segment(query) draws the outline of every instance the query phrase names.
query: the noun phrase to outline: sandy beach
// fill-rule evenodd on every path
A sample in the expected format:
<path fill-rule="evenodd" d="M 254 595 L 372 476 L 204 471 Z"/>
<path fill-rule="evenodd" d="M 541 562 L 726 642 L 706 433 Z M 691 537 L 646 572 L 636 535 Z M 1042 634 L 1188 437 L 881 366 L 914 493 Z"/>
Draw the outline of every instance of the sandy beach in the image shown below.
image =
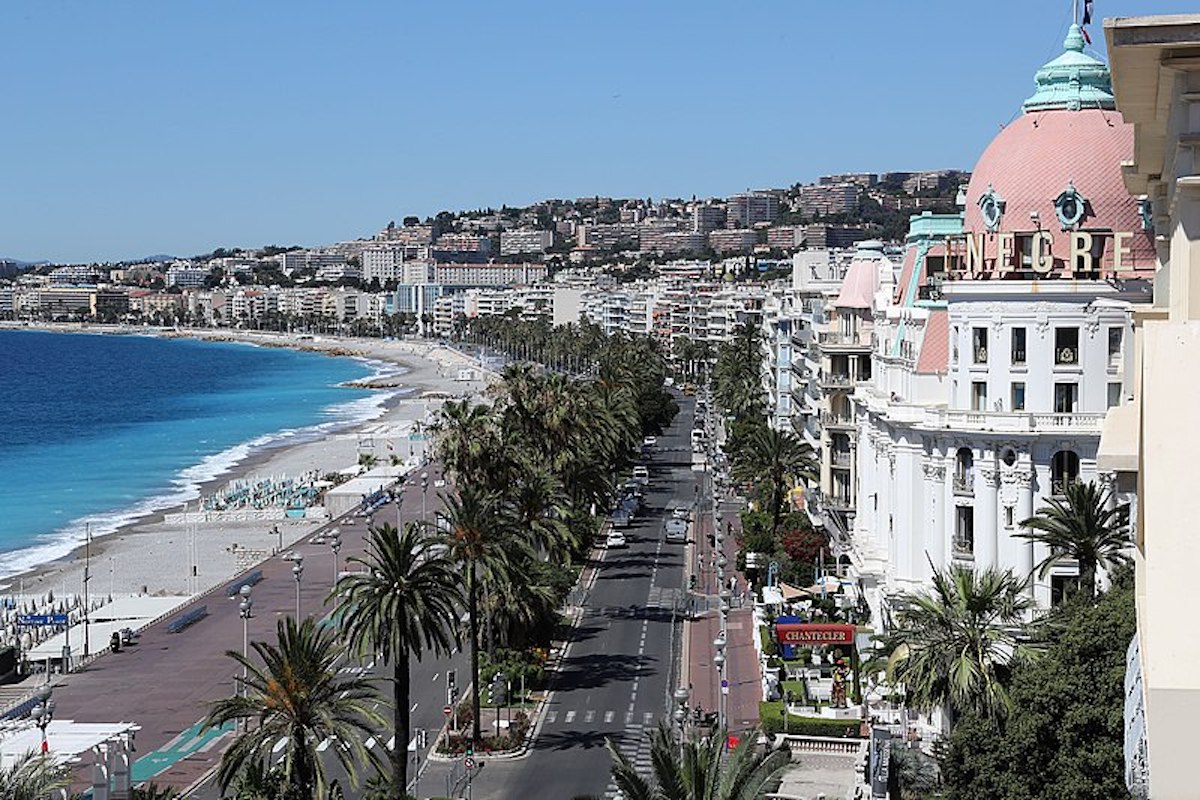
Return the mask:
<path fill-rule="evenodd" d="M 200 330 L 162 333 L 168 337 L 187 336 L 203 340 L 248 342 L 262 346 L 288 347 L 340 356 L 364 358 L 376 363 L 379 373 L 373 380 L 355 384 L 372 386 L 391 395 L 377 418 L 297 445 L 263 448 L 201 488 L 202 496 L 211 494 L 235 480 L 284 476 L 296 477 L 314 471 L 322 475 L 355 467 L 361 452 L 374 452 L 381 464 L 388 463 L 390 437 L 432 417 L 446 397 L 473 396 L 483 391 L 492 376 L 481 369 L 476 361 L 455 350 L 422 341 L 390 341 L 252 332 Z M 224 582 L 253 563 L 271 555 L 282 544 L 284 548 L 315 530 L 324 519 L 181 522 L 173 519 L 184 507 L 146 517 L 92 542 L 90 594 L 94 598 L 139 594 L 180 596 L 180 601 Z M 85 556 L 82 546 L 68 556 L 0 581 L 0 594 L 32 597 L 74 595 L 82 592 Z M 136 331 L 90 326 L 84 332 L 128 333 Z M 47 326 L 47 331 L 80 332 L 79 326 Z"/>

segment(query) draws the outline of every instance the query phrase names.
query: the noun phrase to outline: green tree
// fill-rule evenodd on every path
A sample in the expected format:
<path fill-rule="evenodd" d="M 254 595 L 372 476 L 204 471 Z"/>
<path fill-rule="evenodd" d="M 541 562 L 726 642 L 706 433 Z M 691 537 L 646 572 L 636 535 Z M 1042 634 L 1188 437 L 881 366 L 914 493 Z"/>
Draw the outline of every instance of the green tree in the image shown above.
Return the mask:
<path fill-rule="evenodd" d="M 30 752 L 18 758 L 10 767 L 0 769 L 0 796 L 8 800 L 44 800 L 52 793 L 69 785 L 71 778 L 71 771 L 68 765 L 59 763 L 50 755 Z"/>
<path fill-rule="evenodd" d="M 959 564 L 934 572 L 931 590 L 905 594 L 897 605 L 900 609 L 885 641 L 889 653 L 889 678 L 904 685 L 910 707 L 927 712 L 941 706 L 953 719 L 967 710 L 983 716 L 1005 716 L 1013 706 L 1008 692 L 1013 666 L 1034 656 L 1036 650 L 1022 638 L 1023 622 L 1033 604 L 1026 592 L 1026 583 L 1015 578 L 1011 572 L 989 568 L 978 571 Z"/>
<path fill-rule="evenodd" d="M 1094 482 L 1073 481 L 1066 485 L 1063 498 L 1052 497 L 1038 511 L 1036 515 L 1019 523 L 1026 529 L 1016 535 L 1048 546 L 1051 553 L 1036 566 L 1039 577 L 1044 578 L 1057 563 L 1065 559 L 1075 560 L 1078 564 L 1080 589 L 1089 600 L 1095 599 L 1097 569 L 1109 571 L 1130 561 L 1126 551 L 1131 545 L 1128 533 L 1128 505 L 1115 506 L 1110 490 L 1100 490 Z"/>
<path fill-rule="evenodd" d="M 1044 657 L 1018 666 L 1012 677 L 1012 712 L 1003 720 L 966 712 L 948 737 L 940 759 L 947 800 L 965 800 L 984 797 L 1000 800 L 1082 800 L 1129 797 L 1124 784 L 1124 717 L 1126 649 L 1136 630 L 1133 574 L 1130 568 L 1118 568 L 1112 575 L 1112 587 L 1090 603 L 1081 594 L 1050 613 L 1035 631 L 1047 647 Z"/>
<path fill-rule="evenodd" d="M 780 431 L 764 425 L 754 431 L 740 455 L 733 465 L 733 475 L 738 480 L 753 483 L 763 482 L 767 486 L 768 510 L 772 517 L 771 534 L 777 534 L 784 511 L 784 502 L 789 486 L 793 481 L 801 479 L 812 481 L 816 480 L 817 466 L 810 447 L 790 431 Z"/>
<path fill-rule="evenodd" d="M 726 730 L 716 730 L 707 736 L 688 741 L 681 748 L 669 724 L 661 723 L 649 734 L 651 742 L 651 758 L 655 780 L 653 784 L 637 772 L 632 763 L 608 740 L 606 746 L 613 761 L 610 774 L 625 800 L 755 800 L 778 788 L 780 773 L 791 758 L 787 749 L 766 753 L 757 750 L 757 732 L 752 731 L 742 736 L 738 746 L 729 752 L 725 752 Z"/>
<path fill-rule="evenodd" d="M 219 727 L 231 721 L 246 724 L 222 757 L 217 776 L 222 792 L 246 769 L 259 768 L 271 758 L 278 741 L 286 742 L 281 767 L 287 787 L 300 798 L 326 798 L 330 787 L 318 748 L 325 741 L 354 784 L 361 764 L 376 764 L 376 757 L 362 743 L 386 722 L 371 707 L 376 694 L 368 681 L 359 677 L 342 678 L 336 667 L 344 652 L 331 628 L 319 628 L 311 617 L 298 624 L 289 616 L 277 622 L 277 644 L 255 641 L 251 645 L 261 664 L 230 650 L 226 654 L 247 671 L 243 694 L 214 702 L 204 722 L 204 729 Z"/>
<path fill-rule="evenodd" d="M 403 796 L 407 790 L 408 753 L 405 747 L 410 738 L 410 657 L 419 661 L 426 650 L 439 654 L 451 651 L 462 598 L 454 562 L 445 555 L 445 548 L 436 538 L 428 536 L 418 523 L 411 523 L 401 531 L 388 524 L 370 528 L 367 554 L 348 559 L 364 569 L 341 576 L 331 597 L 338 599 L 335 614 L 349 646 L 354 652 L 377 652 L 383 663 L 392 665 L 392 699 L 395 746 L 391 752 L 391 779 L 393 796 Z"/>
<path fill-rule="evenodd" d="M 473 741 L 481 740 L 479 661 L 479 597 L 481 580 L 499 584 L 509 573 L 510 561 L 520 549 L 516 526 L 511 509 L 502 496 L 474 483 L 459 486 L 457 494 L 446 497 L 444 516 L 448 530 L 449 557 L 465 567 L 472 687 Z"/>

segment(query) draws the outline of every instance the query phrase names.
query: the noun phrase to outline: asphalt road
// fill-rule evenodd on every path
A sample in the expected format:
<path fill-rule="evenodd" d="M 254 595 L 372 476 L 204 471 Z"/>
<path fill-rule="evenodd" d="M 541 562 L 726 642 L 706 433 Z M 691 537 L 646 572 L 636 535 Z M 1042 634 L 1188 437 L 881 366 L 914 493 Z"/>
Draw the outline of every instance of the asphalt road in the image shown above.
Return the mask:
<path fill-rule="evenodd" d="M 471 800 L 568 800 L 584 796 L 616 796 L 609 778 L 610 758 L 603 744 L 610 738 L 642 769 L 650 770 L 648 731 L 673 709 L 671 695 L 677 687 L 681 623 L 684 544 L 663 541 L 663 523 L 672 501 L 695 503 L 698 473 L 691 471 L 690 435 L 693 406 L 691 398 L 680 398 L 681 412 L 649 458 L 651 481 L 644 510 L 627 531 L 628 549 L 607 551 L 556 679 L 545 716 L 529 756 L 511 761 L 484 759 L 472 778 Z M 462 766 L 431 763 L 422 776 L 421 796 L 445 793 L 447 772 L 455 779 L 462 778 Z M 455 796 L 468 796 L 460 780 Z"/>

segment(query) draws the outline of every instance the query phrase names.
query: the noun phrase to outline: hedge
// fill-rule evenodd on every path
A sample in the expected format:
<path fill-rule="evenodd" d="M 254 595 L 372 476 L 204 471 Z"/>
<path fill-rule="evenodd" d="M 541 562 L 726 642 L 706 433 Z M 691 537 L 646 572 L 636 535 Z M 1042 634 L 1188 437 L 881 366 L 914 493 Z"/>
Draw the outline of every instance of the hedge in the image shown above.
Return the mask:
<path fill-rule="evenodd" d="M 818 717 L 805 717 L 788 714 L 786 733 L 809 736 L 831 738 L 860 738 L 860 722 L 856 720 L 836 720 Z M 760 702 L 760 723 L 763 733 L 769 736 L 784 733 L 783 704 L 780 700 L 773 702 Z"/>

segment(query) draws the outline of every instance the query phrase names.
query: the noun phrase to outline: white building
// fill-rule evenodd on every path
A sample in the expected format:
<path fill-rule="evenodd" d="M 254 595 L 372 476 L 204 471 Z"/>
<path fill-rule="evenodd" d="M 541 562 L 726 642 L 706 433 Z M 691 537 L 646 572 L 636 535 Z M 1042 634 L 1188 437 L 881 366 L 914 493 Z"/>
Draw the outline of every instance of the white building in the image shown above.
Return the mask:
<path fill-rule="evenodd" d="M 544 253 L 554 244 L 554 235 L 552 231 L 532 229 L 518 229 L 500 233 L 500 256 L 507 256 L 533 253 L 538 254 Z"/>
<path fill-rule="evenodd" d="M 845 562 L 859 578 L 876 621 L 895 594 L 925 586 L 933 570 L 954 563 L 1009 569 L 1024 579 L 1049 552 L 1019 537 L 1020 524 L 1072 481 L 1108 481 L 1096 463 L 1102 421 L 1108 408 L 1130 391 L 1131 308 L 1149 300 L 1149 281 L 1155 265 L 1152 237 L 1142 227 L 1138 203 L 1123 190 L 1121 164 L 1132 154 L 1133 130 L 1115 116 L 1105 65 L 1084 54 L 1079 28 L 1072 26 L 1064 54 L 1037 72 L 1037 92 L 1024 103 L 1024 114 L 1003 128 L 979 160 L 967 190 L 962 234 L 955 217 L 915 216 L 898 283 L 876 288 L 870 341 L 871 381 L 855 388 L 848 470 L 856 488 Z M 1039 605 L 1048 606 L 1075 576 L 1076 566 L 1061 562 L 1044 581 L 1035 576 L 1030 588 Z"/>
<path fill-rule="evenodd" d="M 382 284 L 399 280 L 402 275 L 402 270 L 405 259 L 405 247 L 397 245 L 389 246 L 374 246 L 364 249 L 361 254 L 362 264 L 362 276 L 364 281 L 378 280 Z"/>

